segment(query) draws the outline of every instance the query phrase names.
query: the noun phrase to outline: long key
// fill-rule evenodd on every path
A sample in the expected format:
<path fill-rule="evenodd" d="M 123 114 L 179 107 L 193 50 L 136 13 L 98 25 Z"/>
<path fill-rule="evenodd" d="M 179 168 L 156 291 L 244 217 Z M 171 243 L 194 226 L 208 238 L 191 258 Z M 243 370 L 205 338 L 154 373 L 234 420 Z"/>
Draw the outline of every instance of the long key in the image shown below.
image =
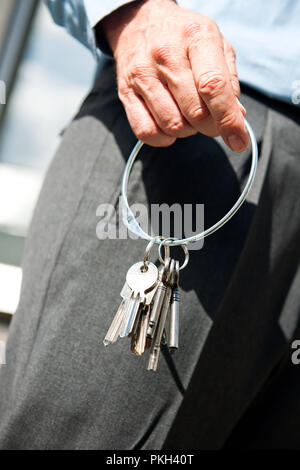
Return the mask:
<path fill-rule="evenodd" d="M 122 296 L 122 301 L 112 322 L 103 342 L 106 347 L 109 344 L 114 343 L 117 339 L 121 330 L 122 324 L 124 321 L 124 317 L 128 309 L 128 301 L 131 299 L 132 291 L 125 280 L 124 285 L 120 293 L 121 298 Z"/>
<path fill-rule="evenodd" d="M 171 353 L 174 353 L 178 349 L 179 343 L 179 302 L 180 298 L 179 289 L 179 263 L 177 260 L 175 264 L 174 279 L 172 289 L 171 303 L 170 307 L 169 322 L 169 337 L 168 346 Z"/>
<path fill-rule="evenodd" d="M 120 305 L 112 322 L 107 333 L 103 342 L 106 347 L 107 345 L 115 342 L 118 336 L 117 334 L 119 329 L 122 322 L 125 300 L 123 300 Z"/>
<path fill-rule="evenodd" d="M 170 267 L 171 259 L 167 257 L 163 270 L 160 274 L 160 278 L 156 292 L 151 310 L 147 332 L 148 338 L 153 338 L 159 317 L 162 307 L 166 291 L 166 277 Z"/>
<path fill-rule="evenodd" d="M 131 351 L 136 355 L 140 356 L 144 353 L 146 346 L 146 337 L 148 321 L 149 321 L 150 308 L 149 306 L 145 306 L 141 312 L 140 316 L 138 320 L 138 325 L 135 333 L 133 337 L 132 336 Z"/>
<path fill-rule="evenodd" d="M 126 317 L 127 319 L 129 314 L 128 309 L 129 307 L 128 302 L 131 298 L 133 293 L 132 289 L 131 289 L 128 284 L 126 280 L 120 294 L 122 298 L 126 300 L 126 304 L 124 306 L 123 327 L 122 332 L 124 329 Z M 143 305 L 150 305 L 157 290 L 159 282 L 158 283 L 158 279 L 154 286 L 150 291 L 145 292 L 145 295 L 143 300 L 141 300 L 140 307 L 142 302 Z M 135 321 L 134 326 L 131 332 L 134 335 L 137 328 L 139 318 L 139 312 L 137 313 Z"/>
<path fill-rule="evenodd" d="M 140 332 L 137 345 L 139 354 L 142 355 L 144 352 L 146 348 L 147 330 L 150 314 L 150 309 L 148 306 L 147 311 L 147 312 L 143 314 L 141 322 Z"/>
<path fill-rule="evenodd" d="M 128 303 L 132 295 L 132 291 L 128 285 L 126 281 L 125 281 L 124 285 L 120 293 L 121 298 L 122 296 L 122 301 L 112 322 L 103 342 L 105 346 L 114 343 L 117 339 L 122 328 L 122 324 L 124 323 L 124 318 L 128 309 Z"/>
<path fill-rule="evenodd" d="M 131 344 L 130 348 L 132 353 L 137 354 L 136 347 L 137 349 L 137 343 L 140 330 L 142 313 L 141 314 L 142 306 L 137 316 L 134 328 L 130 336 L 131 340 Z"/>
<path fill-rule="evenodd" d="M 131 335 L 135 334 L 139 323 L 139 319 L 143 312 L 144 307 L 146 306 L 148 307 L 151 303 L 156 292 L 158 285 L 158 281 L 155 286 L 149 292 L 145 293 L 144 299 L 140 302 L 138 313 L 137 313 L 133 328 L 131 330 Z M 149 319 L 149 317 L 147 323 L 146 329 L 148 327 Z M 129 286 L 128 287 L 130 290 Z"/>
<path fill-rule="evenodd" d="M 173 275 L 175 262 L 172 258 L 170 265 L 170 267 L 166 281 L 167 284 L 166 291 L 160 316 L 158 324 L 153 341 L 150 353 L 150 356 L 148 364 L 148 370 L 156 371 L 157 369 L 160 350 L 161 342 L 168 312 L 170 305 L 170 301 L 172 290 Z"/>
<path fill-rule="evenodd" d="M 131 334 L 134 335 L 136 332 L 138 325 L 140 316 L 144 313 L 145 309 L 145 307 L 149 307 L 157 290 L 158 285 L 158 281 L 155 286 L 149 292 L 145 293 L 145 296 L 143 301 L 141 301 L 139 309 Z M 148 323 L 149 323 L 150 309 L 147 322 L 146 331 L 147 333 Z"/>
<path fill-rule="evenodd" d="M 157 281 L 155 285 L 149 292 L 145 293 L 145 295 L 144 300 L 140 302 L 140 307 L 135 319 L 134 325 L 131 331 L 131 335 L 135 335 L 138 326 L 140 314 L 140 310 L 142 309 L 144 305 L 149 306 L 152 302 L 154 296 L 157 290 L 158 285 Z M 121 297 L 126 300 L 126 304 L 124 307 L 124 314 L 123 327 L 122 332 L 124 329 L 125 316 L 127 319 L 129 314 L 128 309 L 128 301 L 130 301 L 132 294 L 132 290 L 127 283 L 126 281 L 121 292 Z M 148 322 L 147 325 L 148 327 Z"/>

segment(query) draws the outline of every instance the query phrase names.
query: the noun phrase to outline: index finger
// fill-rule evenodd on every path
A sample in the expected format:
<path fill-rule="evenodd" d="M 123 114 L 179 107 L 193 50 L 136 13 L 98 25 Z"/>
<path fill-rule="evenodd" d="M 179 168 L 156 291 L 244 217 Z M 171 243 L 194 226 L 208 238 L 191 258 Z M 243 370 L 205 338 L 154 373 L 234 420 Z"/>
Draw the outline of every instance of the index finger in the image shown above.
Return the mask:
<path fill-rule="evenodd" d="M 225 58 L 222 40 L 219 32 L 216 26 L 209 26 L 206 31 L 201 24 L 195 26 L 190 32 L 190 39 L 188 45 L 188 54 L 196 86 L 199 94 L 205 102 L 215 122 L 217 128 L 227 145 L 233 150 L 239 152 L 245 150 L 249 143 L 249 137 L 244 124 L 244 118 L 234 94 Z"/>

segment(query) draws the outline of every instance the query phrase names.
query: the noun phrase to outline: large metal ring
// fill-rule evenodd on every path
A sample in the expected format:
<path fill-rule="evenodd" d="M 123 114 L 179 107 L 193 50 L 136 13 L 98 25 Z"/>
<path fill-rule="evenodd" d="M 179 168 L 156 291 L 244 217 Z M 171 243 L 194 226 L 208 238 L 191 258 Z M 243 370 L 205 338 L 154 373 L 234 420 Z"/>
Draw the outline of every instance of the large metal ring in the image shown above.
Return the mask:
<path fill-rule="evenodd" d="M 257 166 L 258 154 L 257 142 L 253 131 L 247 120 L 245 118 L 245 125 L 250 138 L 252 150 L 252 162 L 249 176 L 246 184 L 239 198 L 229 211 L 216 223 L 207 229 L 200 233 L 190 237 L 182 239 L 168 239 L 167 244 L 171 246 L 182 245 L 195 242 L 213 233 L 223 226 L 237 211 L 246 199 L 246 197 L 250 190 L 255 176 Z M 153 237 L 144 232 L 136 220 L 132 211 L 130 208 L 127 197 L 127 190 L 129 178 L 133 165 L 143 145 L 143 142 L 138 141 L 131 153 L 127 162 L 123 175 L 121 192 L 122 202 L 122 215 L 125 226 L 133 233 L 139 237 L 144 239 L 151 240 L 158 244 L 161 243 L 161 237 L 157 236 Z"/>

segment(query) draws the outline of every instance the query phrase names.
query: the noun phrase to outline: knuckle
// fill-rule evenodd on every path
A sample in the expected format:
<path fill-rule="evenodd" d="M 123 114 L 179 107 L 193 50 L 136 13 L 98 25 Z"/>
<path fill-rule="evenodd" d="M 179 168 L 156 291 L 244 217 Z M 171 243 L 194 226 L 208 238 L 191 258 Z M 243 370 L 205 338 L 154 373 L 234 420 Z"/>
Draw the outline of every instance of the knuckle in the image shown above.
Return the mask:
<path fill-rule="evenodd" d="M 150 69 L 148 65 L 136 64 L 132 66 L 132 67 L 129 74 L 129 78 L 131 82 L 139 81 L 143 81 L 149 77 L 149 75 L 151 75 Z"/>
<path fill-rule="evenodd" d="M 193 23 L 189 23 L 184 27 L 183 32 L 184 38 L 188 40 L 192 40 L 196 37 L 200 37 L 199 36 L 202 32 L 202 28 L 200 23 L 194 22 Z"/>
<path fill-rule="evenodd" d="M 197 121 L 201 120 L 205 118 L 209 115 L 209 112 L 207 107 L 203 107 L 199 106 L 198 107 L 190 109 L 188 113 L 189 118 L 194 121 L 198 120 Z"/>
<path fill-rule="evenodd" d="M 197 39 L 201 36 L 214 35 L 219 31 L 218 27 L 214 20 L 208 17 L 203 17 L 200 22 L 195 21 L 186 24 L 183 31 L 184 35 L 185 38 L 190 40 Z"/>
<path fill-rule="evenodd" d="M 193 22 L 186 24 L 183 30 L 183 34 L 185 39 L 191 42 L 198 40 L 203 37 L 205 38 L 209 37 L 213 37 L 219 34 L 219 30 L 217 25 L 214 20 L 208 17 L 204 17 L 201 22 Z"/>
<path fill-rule="evenodd" d="M 230 128 L 237 131 L 240 129 L 240 122 L 235 111 L 229 111 L 221 116 L 218 121 L 218 125 L 220 129 L 229 128 Z"/>
<path fill-rule="evenodd" d="M 169 63 L 171 58 L 172 53 L 171 50 L 170 46 L 167 44 L 157 44 L 159 45 L 154 45 L 151 50 L 151 55 L 155 62 L 156 62 L 163 65 Z"/>
<path fill-rule="evenodd" d="M 211 96 L 218 95 L 223 92 L 227 84 L 227 81 L 222 73 L 218 71 L 208 71 L 200 75 L 198 79 L 198 90 L 200 94 L 207 95 Z"/>
<path fill-rule="evenodd" d="M 140 140 L 144 142 L 146 142 L 150 140 L 154 137 L 158 135 L 158 130 L 154 127 L 148 126 L 150 127 L 143 127 L 141 126 L 136 129 L 135 130 L 136 137 Z"/>
<path fill-rule="evenodd" d="M 172 122 L 168 124 L 165 125 L 163 130 L 164 130 L 165 133 L 170 136 L 177 136 L 184 130 L 185 126 L 183 122 L 181 121 L 177 121 L 179 122 Z"/>
<path fill-rule="evenodd" d="M 213 36 L 217 34 L 219 35 L 219 29 L 215 21 L 212 19 L 208 17 L 206 17 L 206 21 L 203 23 L 202 27 L 202 31 L 205 36 L 209 36 L 211 35 Z"/>

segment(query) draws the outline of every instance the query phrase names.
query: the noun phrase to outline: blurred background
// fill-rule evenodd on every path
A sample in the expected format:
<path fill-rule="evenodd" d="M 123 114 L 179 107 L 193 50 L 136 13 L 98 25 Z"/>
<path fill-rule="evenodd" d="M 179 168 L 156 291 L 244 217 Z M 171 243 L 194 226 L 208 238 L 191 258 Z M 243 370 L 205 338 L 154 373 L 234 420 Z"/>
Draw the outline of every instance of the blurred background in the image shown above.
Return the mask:
<path fill-rule="evenodd" d="M 65 31 L 54 24 L 47 9 L 41 0 L 0 0 L 0 69 L 1 91 L 0 116 L 0 340 L 6 340 L 9 322 L 18 305 L 22 274 L 21 267 L 22 253 L 29 225 L 45 173 L 59 143 L 61 133 L 77 110 L 89 89 L 93 80 L 96 64 L 90 52 L 68 35 Z"/>

